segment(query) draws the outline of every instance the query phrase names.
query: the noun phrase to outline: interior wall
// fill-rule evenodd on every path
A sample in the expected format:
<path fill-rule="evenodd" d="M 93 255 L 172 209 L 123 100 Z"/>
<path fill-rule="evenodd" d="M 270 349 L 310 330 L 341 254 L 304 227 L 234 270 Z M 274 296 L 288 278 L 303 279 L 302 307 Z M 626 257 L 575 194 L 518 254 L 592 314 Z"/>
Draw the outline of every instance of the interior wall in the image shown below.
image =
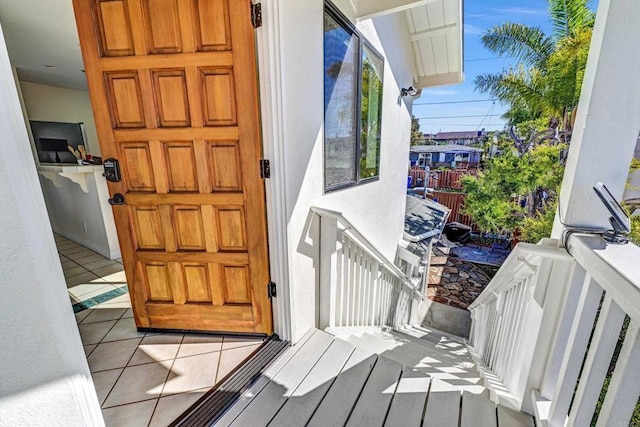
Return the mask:
<path fill-rule="evenodd" d="M 101 175 L 102 169 L 91 170 L 87 165 L 82 173 L 63 173 L 53 167 L 41 166 L 38 171 L 51 224 L 54 231 L 80 244 L 93 250 L 110 259 L 115 259 L 121 256 L 112 210 L 106 201 L 109 197 L 106 181 Z M 28 120 L 74 123 L 82 122 L 85 136 L 85 147 L 91 155 L 101 156 L 88 92 L 21 81 L 20 86 L 23 104 Z M 31 140 L 32 150 L 36 148 Z"/>
<path fill-rule="evenodd" d="M 31 151 L 4 39 L 0 29 L 0 133 L 4 137 L 0 146 L 0 198 L 2 202 L 2 214 L 0 218 L 0 233 L 2 240 L 0 247 L 0 287 L 3 295 L 0 305 L 0 340 L 2 346 L 0 360 L 0 425 L 65 425 L 72 426 L 103 425 L 102 416 L 71 306 L 46 211 Z"/>
<path fill-rule="evenodd" d="M 317 293 L 316 283 L 318 238 L 310 207 L 316 206 L 340 212 L 390 260 L 394 259 L 397 245 L 402 236 L 404 218 L 406 182 L 410 134 L 410 108 L 400 96 L 400 88 L 411 86 L 413 79 L 412 70 L 413 58 L 404 14 L 389 15 L 357 23 L 358 28 L 385 58 L 380 166 L 380 180 L 324 194 L 323 147 L 324 94 L 323 71 L 323 0 L 287 2 L 279 17 L 280 32 L 280 47 L 282 54 L 282 99 L 284 123 L 284 168 L 286 172 L 285 193 L 288 235 L 290 296 L 293 314 L 292 332 L 294 341 L 315 325 Z"/>
<path fill-rule="evenodd" d="M 85 147 L 90 154 L 100 156 L 100 150 L 88 92 L 50 86 L 25 81 L 21 81 L 20 85 L 29 120 L 75 123 L 84 122 L 85 139 Z"/>

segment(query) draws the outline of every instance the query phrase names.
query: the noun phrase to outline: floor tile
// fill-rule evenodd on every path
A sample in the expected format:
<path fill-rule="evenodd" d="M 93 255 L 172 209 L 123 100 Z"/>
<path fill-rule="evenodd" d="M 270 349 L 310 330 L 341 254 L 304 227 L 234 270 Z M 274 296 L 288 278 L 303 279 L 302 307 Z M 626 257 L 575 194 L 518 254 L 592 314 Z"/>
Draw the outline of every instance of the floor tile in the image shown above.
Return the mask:
<path fill-rule="evenodd" d="M 69 256 L 69 258 L 73 260 L 82 265 L 85 263 L 87 263 L 100 260 L 105 259 L 103 256 L 92 251 L 90 252 L 92 253 L 86 253 L 76 257 L 77 254 Z"/>
<path fill-rule="evenodd" d="M 107 321 L 103 322 L 84 324 L 80 324 L 78 327 L 81 337 L 82 341 L 84 345 L 92 344 L 96 344 L 100 342 L 114 325 L 115 325 L 116 321 Z"/>
<path fill-rule="evenodd" d="M 170 424 L 187 409 L 208 391 L 208 387 L 200 390 L 163 397 L 160 398 L 154 412 L 149 427 L 165 427 Z"/>
<path fill-rule="evenodd" d="M 75 313 L 76 321 L 79 323 L 90 314 L 91 314 L 90 310 L 84 310 L 77 313 Z"/>
<path fill-rule="evenodd" d="M 200 335 L 190 335 L 186 334 L 180 347 L 177 357 L 184 357 L 213 352 L 221 350 L 223 338 L 218 336 Z"/>
<path fill-rule="evenodd" d="M 119 377 L 123 370 L 122 368 L 118 369 L 110 370 L 107 371 L 95 372 L 91 374 L 98 398 L 101 406 L 105 400 Z"/>
<path fill-rule="evenodd" d="M 154 399 L 149 401 L 126 405 L 108 409 L 103 409 L 102 411 L 106 427 L 137 427 L 146 426 L 150 419 L 158 399 Z"/>
<path fill-rule="evenodd" d="M 74 267 L 78 267 L 79 265 L 75 262 L 66 258 L 63 259 L 65 260 L 61 260 L 61 265 L 63 268 L 63 270 Z"/>
<path fill-rule="evenodd" d="M 252 345 L 224 350 L 221 353 L 219 366 L 217 375 L 216 382 L 220 381 L 262 344 L 260 342 Z"/>
<path fill-rule="evenodd" d="M 132 339 L 109 342 L 103 342 L 98 345 L 87 359 L 91 373 L 94 372 L 126 367 L 129 361 L 140 343 L 141 339 Z"/>
<path fill-rule="evenodd" d="M 82 284 L 89 284 L 96 281 L 100 283 L 105 283 L 103 280 L 99 279 L 99 277 L 91 272 L 87 271 L 86 272 L 66 279 L 67 287 L 70 288 L 77 285 Z"/>
<path fill-rule="evenodd" d="M 145 332 L 138 332 L 133 318 L 126 318 L 124 319 L 120 319 L 104 338 L 104 342 L 121 340 L 135 338 L 141 338 L 145 336 Z"/>
<path fill-rule="evenodd" d="M 130 296 L 127 292 L 127 294 L 122 295 L 103 303 L 98 306 L 100 308 L 104 307 L 113 308 L 130 308 L 131 306 Z"/>
<path fill-rule="evenodd" d="M 88 345 L 84 345 L 83 348 L 84 346 L 85 355 L 88 357 L 95 348 L 98 345 L 96 344 L 90 344 Z"/>
<path fill-rule="evenodd" d="M 122 374 L 104 403 L 103 407 L 109 407 L 131 403 L 155 398 L 160 396 L 164 382 L 169 372 L 170 363 L 165 362 L 154 363 L 134 366 L 125 368 Z"/>
<path fill-rule="evenodd" d="M 128 364 L 130 366 L 161 361 L 172 360 L 175 358 L 181 343 L 183 336 L 182 334 L 161 334 L 163 335 L 148 336 L 143 339 Z"/>
<path fill-rule="evenodd" d="M 120 265 L 120 271 L 114 273 L 101 276 L 104 280 L 110 283 L 115 284 L 126 284 L 127 282 L 125 273 L 122 266 L 123 265 L 117 264 Z"/>
<path fill-rule="evenodd" d="M 127 309 L 123 308 L 98 307 L 88 310 L 91 313 L 80 323 L 91 323 L 110 320 L 116 320 L 120 319 Z"/>
<path fill-rule="evenodd" d="M 83 267 L 91 271 L 95 270 L 95 269 L 103 267 L 112 265 L 116 265 L 120 266 L 121 269 L 123 267 L 120 264 L 105 258 L 104 259 L 96 261 L 82 263 Z"/>
<path fill-rule="evenodd" d="M 69 245 L 63 248 L 60 248 L 59 251 L 61 254 L 69 258 L 74 259 L 73 257 L 77 254 L 82 254 L 94 251 L 92 251 L 82 246 L 75 244 L 77 245 Z"/>
<path fill-rule="evenodd" d="M 201 355 L 180 358 L 175 360 L 171 369 L 171 372 L 162 393 L 163 396 L 171 394 L 187 392 L 213 386 L 215 382 L 220 352 L 214 352 Z"/>
<path fill-rule="evenodd" d="M 75 264 L 75 265 L 68 268 L 63 268 L 63 272 L 66 279 L 68 279 L 75 276 L 89 272 L 89 271 L 82 266 Z"/>
<path fill-rule="evenodd" d="M 134 317 L 133 310 L 130 308 L 128 308 L 122 316 L 122 318 L 132 318 Z"/>
<path fill-rule="evenodd" d="M 242 347 L 250 345 L 253 345 L 257 343 L 261 343 L 265 340 L 263 338 L 247 337 L 225 337 L 223 341 L 222 349 L 224 350 L 238 347 Z"/>
<path fill-rule="evenodd" d="M 108 276 L 114 274 L 118 273 L 123 272 L 123 267 L 121 264 L 115 263 L 112 265 L 110 265 L 98 268 L 92 270 L 94 274 L 98 275 L 100 277 Z"/>
<path fill-rule="evenodd" d="M 114 289 L 113 285 L 105 282 L 97 281 L 93 283 L 84 283 L 75 285 L 68 288 L 69 294 L 81 300 L 84 300 L 92 298 L 95 296 L 102 294 Z"/>

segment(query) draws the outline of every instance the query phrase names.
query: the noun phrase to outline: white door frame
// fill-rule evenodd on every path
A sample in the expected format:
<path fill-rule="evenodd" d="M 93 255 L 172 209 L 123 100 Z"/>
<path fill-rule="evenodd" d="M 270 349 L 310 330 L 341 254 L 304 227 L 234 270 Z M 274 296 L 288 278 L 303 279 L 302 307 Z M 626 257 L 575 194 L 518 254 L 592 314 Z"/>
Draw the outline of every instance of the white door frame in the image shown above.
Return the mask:
<path fill-rule="evenodd" d="M 271 163 L 271 178 L 265 180 L 267 220 L 269 247 L 269 256 L 271 280 L 277 284 L 277 295 L 272 301 L 274 330 L 282 340 L 292 340 L 292 327 L 294 323 L 289 278 L 289 250 L 286 202 L 286 184 L 284 144 L 285 139 L 284 112 L 282 95 L 283 87 L 281 68 L 281 49 L 280 38 L 281 30 L 279 22 L 280 10 L 282 6 L 280 0 L 262 1 L 263 26 L 256 30 L 256 44 L 258 67 L 262 133 L 264 159 L 269 159 Z"/>

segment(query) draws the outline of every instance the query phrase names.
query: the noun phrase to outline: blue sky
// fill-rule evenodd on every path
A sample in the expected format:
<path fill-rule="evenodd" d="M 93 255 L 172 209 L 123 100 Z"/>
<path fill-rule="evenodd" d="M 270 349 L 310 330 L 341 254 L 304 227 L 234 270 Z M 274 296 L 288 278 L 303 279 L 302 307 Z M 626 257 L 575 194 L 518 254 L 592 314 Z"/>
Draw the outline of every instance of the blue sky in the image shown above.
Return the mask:
<path fill-rule="evenodd" d="M 494 130 L 503 128 L 503 120 L 499 117 L 506 109 L 497 102 L 485 102 L 490 96 L 476 91 L 473 82 L 477 75 L 487 73 L 497 73 L 515 63 L 513 59 L 505 58 L 497 58 L 483 47 L 479 37 L 488 29 L 506 22 L 517 22 L 532 26 L 541 27 L 545 32 L 550 33 L 546 0 L 529 0 L 525 2 L 521 0 L 464 0 L 464 68 L 465 80 L 462 84 L 445 86 L 423 90 L 422 96 L 414 101 L 413 114 L 420 119 L 421 130 L 426 133 L 435 133 L 439 131 L 456 131 L 481 129 Z M 427 103 L 440 103 L 442 102 L 459 102 L 452 104 L 423 105 Z M 450 116 L 475 116 L 473 117 L 445 118 L 435 118 Z M 463 103 L 459 101 L 479 100 L 483 102 Z"/>

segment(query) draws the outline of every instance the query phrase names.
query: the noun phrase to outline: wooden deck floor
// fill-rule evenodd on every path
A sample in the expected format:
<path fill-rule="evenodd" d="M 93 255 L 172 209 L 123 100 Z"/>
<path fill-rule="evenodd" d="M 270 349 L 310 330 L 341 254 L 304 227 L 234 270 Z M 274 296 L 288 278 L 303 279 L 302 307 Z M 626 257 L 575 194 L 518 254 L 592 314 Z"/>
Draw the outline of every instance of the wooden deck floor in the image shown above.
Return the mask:
<path fill-rule="evenodd" d="M 318 330 L 310 330 L 300 342 L 283 353 L 238 401 L 215 424 L 221 426 L 386 426 L 488 427 L 535 426 L 532 417 L 495 404 L 484 395 L 457 390 L 425 373 Z"/>

